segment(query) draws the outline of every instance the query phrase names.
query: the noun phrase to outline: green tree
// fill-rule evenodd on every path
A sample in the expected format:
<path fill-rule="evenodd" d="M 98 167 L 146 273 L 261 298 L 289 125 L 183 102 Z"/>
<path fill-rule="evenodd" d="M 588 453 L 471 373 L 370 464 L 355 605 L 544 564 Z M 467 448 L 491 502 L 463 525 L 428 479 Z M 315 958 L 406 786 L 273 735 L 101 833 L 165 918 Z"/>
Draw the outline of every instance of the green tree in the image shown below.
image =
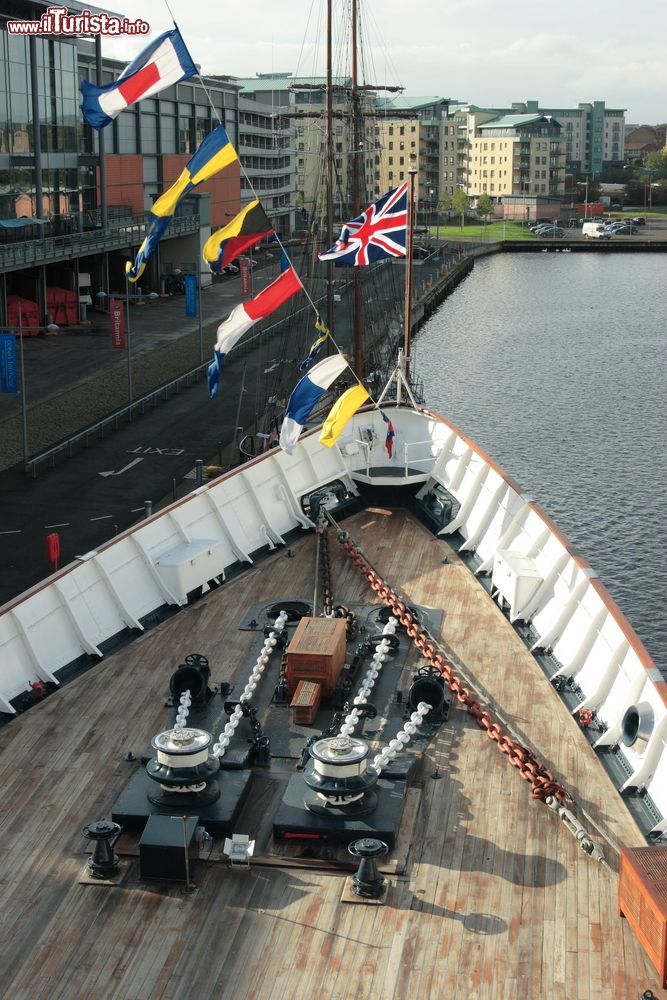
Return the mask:
<path fill-rule="evenodd" d="M 667 153 L 656 151 L 648 154 L 646 158 L 645 167 L 647 172 L 655 177 L 660 178 L 667 179 Z"/>
<path fill-rule="evenodd" d="M 437 208 L 438 213 L 436 229 L 436 239 L 439 239 L 439 229 L 441 212 L 449 213 L 452 203 L 452 197 L 446 192 L 442 192 L 440 195 Z"/>
<path fill-rule="evenodd" d="M 493 203 L 488 194 L 484 193 L 477 199 L 476 211 L 478 216 L 484 219 L 485 223 L 488 219 L 488 217 L 493 211 Z"/>
<path fill-rule="evenodd" d="M 465 213 L 468 209 L 470 204 L 470 199 L 463 189 L 459 188 L 452 197 L 451 207 L 461 216 L 461 228 L 463 228 L 465 219 Z"/>

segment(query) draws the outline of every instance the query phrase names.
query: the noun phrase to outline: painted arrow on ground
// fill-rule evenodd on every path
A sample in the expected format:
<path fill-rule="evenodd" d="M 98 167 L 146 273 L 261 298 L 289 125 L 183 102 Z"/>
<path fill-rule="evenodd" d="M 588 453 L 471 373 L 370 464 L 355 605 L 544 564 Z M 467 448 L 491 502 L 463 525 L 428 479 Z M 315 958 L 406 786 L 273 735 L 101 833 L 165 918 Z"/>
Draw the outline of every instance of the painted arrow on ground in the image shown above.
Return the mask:
<path fill-rule="evenodd" d="M 143 458 L 136 458 L 130 462 L 125 466 L 121 469 L 116 471 L 107 471 L 101 472 L 98 474 L 104 477 L 115 476 L 120 475 L 139 463 L 143 461 Z"/>

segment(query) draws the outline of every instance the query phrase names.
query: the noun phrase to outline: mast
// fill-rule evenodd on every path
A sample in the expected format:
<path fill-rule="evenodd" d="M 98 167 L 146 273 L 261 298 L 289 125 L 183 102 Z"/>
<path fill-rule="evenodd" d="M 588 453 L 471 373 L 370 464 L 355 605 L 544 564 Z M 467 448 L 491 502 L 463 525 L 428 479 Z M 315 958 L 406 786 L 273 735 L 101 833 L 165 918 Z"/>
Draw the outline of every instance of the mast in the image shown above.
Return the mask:
<path fill-rule="evenodd" d="M 358 217 L 361 211 L 361 166 L 364 153 L 362 140 L 360 102 L 358 87 L 358 48 L 357 31 L 358 13 L 357 0 L 352 0 L 351 11 L 352 18 L 351 35 L 352 129 L 352 209 L 352 218 Z M 362 330 L 362 289 L 360 268 L 354 268 L 354 307 L 353 311 L 354 353 L 355 371 L 359 379 L 363 379 Z"/>
<path fill-rule="evenodd" d="M 411 329 L 413 285 L 413 254 L 414 234 L 413 229 L 415 180 L 417 175 L 416 154 L 411 152 L 409 158 L 410 163 L 408 171 L 409 178 L 407 196 L 406 249 L 405 292 L 404 317 L 404 347 L 405 373 L 406 379 L 409 380 Z"/>
<path fill-rule="evenodd" d="M 333 99 L 332 54 L 333 47 L 332 36 L 333 32 L 332 21 L 332 0 L 327 0 L 327 54 L 326 77 L 326 179 L 327 203 L 326 246 L 330 247 L 333 243 Z M 326 271 L 327 293 L 326 299 L 327 309 L 327 325 L 332 336 L 334 335 L 334 314 L 333 261 L 326 261 Z"/>

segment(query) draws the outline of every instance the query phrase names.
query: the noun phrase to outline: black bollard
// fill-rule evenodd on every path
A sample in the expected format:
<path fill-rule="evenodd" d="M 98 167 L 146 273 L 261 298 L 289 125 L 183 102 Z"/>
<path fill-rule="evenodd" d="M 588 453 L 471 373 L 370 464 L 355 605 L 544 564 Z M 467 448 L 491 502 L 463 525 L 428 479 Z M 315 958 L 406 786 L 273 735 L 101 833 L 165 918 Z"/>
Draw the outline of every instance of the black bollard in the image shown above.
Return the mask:
<path fill-rule="evenodd" d="M 371 838 L 362 838 L 351 843 L 347 848 L 350 854 L 361 859 L 359 867 L 356 873 L 352 878 L 352 890 L 354 894 L 366 899 L 380 899 L 384 892 L 384 877 L 378 873 L 377 866 L 375 859 L 388 853 L 388 845 L 379 839 Z"/>
<path fill-rule="evenodd" d="M 113 853 L 113 845 L 121 831 L 120 824 L 103 820 L 87 825 L 82 832 L 83 836 L 94 842 L 94 852 L 88 862 L 89 874 L 93 877 L 99 879 L 110 879 L 118 873 L 118 856 Z"/>

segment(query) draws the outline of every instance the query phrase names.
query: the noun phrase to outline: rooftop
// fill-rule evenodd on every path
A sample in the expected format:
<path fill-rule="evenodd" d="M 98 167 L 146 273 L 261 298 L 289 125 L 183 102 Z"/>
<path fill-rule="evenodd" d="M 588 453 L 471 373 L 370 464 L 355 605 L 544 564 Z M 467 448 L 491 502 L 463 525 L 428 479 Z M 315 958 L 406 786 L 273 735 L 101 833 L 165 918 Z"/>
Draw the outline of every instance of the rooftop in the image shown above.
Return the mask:
<path fill-rule="evenodd" d="M 491 129 L 497 129 L 518 128 L 540 122 L 545 122 L 549 124 L 556 123 L 552 115 L 544 114 L 508 114 L 480 125 L 479 128 L 484 130 Z"/>

